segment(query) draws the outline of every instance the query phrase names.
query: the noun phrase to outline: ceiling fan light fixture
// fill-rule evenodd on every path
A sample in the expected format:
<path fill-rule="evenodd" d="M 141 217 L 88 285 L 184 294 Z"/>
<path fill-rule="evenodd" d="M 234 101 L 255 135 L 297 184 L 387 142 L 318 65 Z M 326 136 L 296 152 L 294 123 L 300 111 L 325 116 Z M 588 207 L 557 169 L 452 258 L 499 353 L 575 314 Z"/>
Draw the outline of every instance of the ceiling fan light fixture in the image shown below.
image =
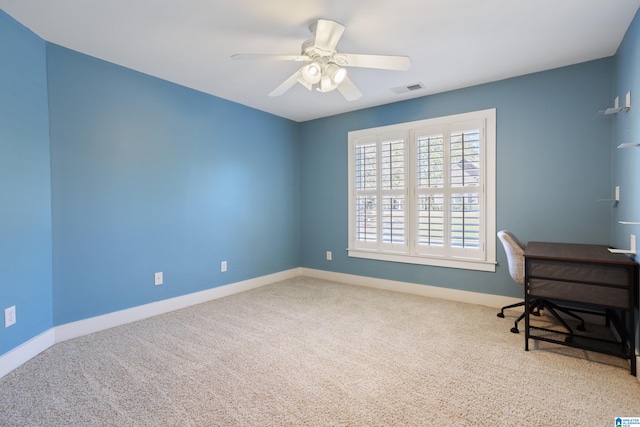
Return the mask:
<path fill-rule="evenodd" d="M 333 90 L 337 88 L 337 85 L 333 83 L 333 82 L 330 76 L 326 73 L 325 72 L 319 82 L 319 84 L 317 88 L 317 91 L 322 92 L 328 92 Z"/>
<path fill-rule="evenodd" d="M 347 75 L 347 70 L 331 62 L 326 68 L 326 73 L 330 78 L 332 82 L 336 86 L 343 82 Z"/>
<path fill-rule="evenodd" d="M 305 81 L 311 84 L 315 84 L 319 82 L 322 76 L 322 69 L 320 65 L 316 62 L 312 62 L 304 67 L 303 66 L 302 72 L 302 76 Z"/>

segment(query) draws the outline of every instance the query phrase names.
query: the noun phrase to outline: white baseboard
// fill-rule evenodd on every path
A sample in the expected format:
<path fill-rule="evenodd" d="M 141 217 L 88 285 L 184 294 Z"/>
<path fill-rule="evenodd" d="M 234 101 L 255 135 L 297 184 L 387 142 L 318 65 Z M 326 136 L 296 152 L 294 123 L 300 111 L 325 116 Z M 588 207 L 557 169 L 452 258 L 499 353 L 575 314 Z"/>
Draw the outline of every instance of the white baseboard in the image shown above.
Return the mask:
<path fill-rule="evenodd" d="M 495 308 L 499 308 L 522 301 L 522 299 L 516 298 L 440 287 L 383 279 L 339 273 L 321 270 L 302 268 L 300 273 L 304 276 L 373 288 L 400 292 L 422 296 L 442 299 L 487 306 Z"/>
<path fill-rule="evenodd" d="M 202 291 L 102 315 L 58 326 L 48 330 L 8 352 L 0 357 L 0 378 L 12 371 L 45 350 L 57 343 L 85 335 L 169 312 L 253 289 L 280 281 L 296 277 L 301 275 L 300 267 L 289 270 L 217 287 Z"/>
<path fill-rule="evenodd" d="M 0 379 L 7 374 L 55 344 L 55 336 L 54 329 L 50 329 L 37 336 L 6 353 L 0 357 Z"/>
<path fill-rule="evenodd" d="M 217 287 L 185 295 L 130 308 L 70 323 L 55 327 L 55 342 L 57 343 L 125 324 L 145 319 L 154 316 L 239 293 L 283 280 L 299 276 L 301 272 L 299 268 L 289 270 Z"/>

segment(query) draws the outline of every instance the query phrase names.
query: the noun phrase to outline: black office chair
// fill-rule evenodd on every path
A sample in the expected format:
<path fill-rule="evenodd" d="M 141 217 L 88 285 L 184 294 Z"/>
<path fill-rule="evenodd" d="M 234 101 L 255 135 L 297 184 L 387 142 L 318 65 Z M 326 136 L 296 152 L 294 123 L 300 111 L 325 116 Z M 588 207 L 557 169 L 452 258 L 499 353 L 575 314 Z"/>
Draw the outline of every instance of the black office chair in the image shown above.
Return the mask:
<path fill-rule="evenodd" d="M 524 253 L 526 246 L 521 242 L 510 231 L 502 230 L 497 233 L 498 237 L 503 245 L 507 256 L 508 262 L 509 272 L 513 280 L 517 283 L 524 286 Z M 560 307 L 549 301 L 538 298 L 531 303 L 530 309 L 531 315 L 540 316 L 540 310 L 546 309 L 566 328 L 570 335 L 573 335 L 573 329 L 556 313 L 559 311 L 578 320 L 581 323 L 575 328 L 581 331 L 585 331 L 585 325 L 584 320 L 567 309 Z M 504 310 L 525 305 L 525 301 L 502 307 L 501 311 L 496 316 L 504 318 Z M 509 330 L 513 333 L 519 333 L 518 322 L 524 318 L 526 312 L 524 312 L 515 320 L 513 329 Z"/>

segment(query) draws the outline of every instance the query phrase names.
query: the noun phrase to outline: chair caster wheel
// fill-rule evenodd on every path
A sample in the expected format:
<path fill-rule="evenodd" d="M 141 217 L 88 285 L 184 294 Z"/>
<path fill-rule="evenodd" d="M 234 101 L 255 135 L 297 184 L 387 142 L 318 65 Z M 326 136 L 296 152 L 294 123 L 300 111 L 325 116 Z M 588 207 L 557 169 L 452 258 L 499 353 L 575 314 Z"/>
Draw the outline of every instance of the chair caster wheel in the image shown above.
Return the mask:
<path fill-rule="evenodd" d="M 564 343 L 572 343 L 573 341 L 573 337 L 571 336 L 567 336 L 569 337 L 566 337 L 564 341 L 566 342 Z"/>
<path fill-rule="evenodd" d="M 576 329 L 580 331 L 584 331 L 586 330 L 584 326 L 585 325 L 580 325 L 576 326 Z"/>
<path fill-rule="evenodd" d="M 510 329 L 511 332 L 515 334 L 518 334 L 519 332 L 518 328 L 516 327 L 514 327 Z"/>
<path fill-rule="evenodd" d="M 502 318 L 506 317 L 505 316 L 504 313 L 500 312 L 502 313 L 498 313 L 497 316 L 497 317 Z"/>
<path fill-rule="evenodd" d="M 541 316 L 541 313 L 538 311 L 530 313 L 535 316 L 539 316 L 537 317 Z"/>

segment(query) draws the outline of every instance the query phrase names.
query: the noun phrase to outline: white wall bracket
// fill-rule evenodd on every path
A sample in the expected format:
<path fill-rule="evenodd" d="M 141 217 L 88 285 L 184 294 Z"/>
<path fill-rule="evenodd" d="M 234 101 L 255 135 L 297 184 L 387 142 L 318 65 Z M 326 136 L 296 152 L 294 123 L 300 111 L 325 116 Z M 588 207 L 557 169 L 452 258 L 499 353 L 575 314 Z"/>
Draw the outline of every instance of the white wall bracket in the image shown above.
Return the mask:
<path fill-rule="evenodd" d="M 617 148 L 629 148 L 640 147 L 640 143 L 630 142 L 632 143 L 623 143 L 617 146 Z"/>
<path fill-rule="evenodd" d="M 615 195 L 614 199 L 597 199 L 598 202 L 610 202 L 619 203 L 620 201 L 620 186 L 616 186 L 615 189 Z"/>
<path fill-rule="evenodd" d="M 618 249 L 611 248 L 607 249 L 612 253 L 631 254 L 636 254 L 636 236 L 632 234 L 631 236 L 630 234 L 630 250 Z"/>
<path fill-rule="evenodd" d="M 625 102 L 625 106 L 619 107 L 619 97 L 616 97 L 614 101 L 614 107 L 608 108 L 604 110 L 599 111 L 599 114 L 610 115 L 617 114 L 623 112 L 627 112 L 631 107 L 631 92 L 629 91 L 626 95 Z"/>

